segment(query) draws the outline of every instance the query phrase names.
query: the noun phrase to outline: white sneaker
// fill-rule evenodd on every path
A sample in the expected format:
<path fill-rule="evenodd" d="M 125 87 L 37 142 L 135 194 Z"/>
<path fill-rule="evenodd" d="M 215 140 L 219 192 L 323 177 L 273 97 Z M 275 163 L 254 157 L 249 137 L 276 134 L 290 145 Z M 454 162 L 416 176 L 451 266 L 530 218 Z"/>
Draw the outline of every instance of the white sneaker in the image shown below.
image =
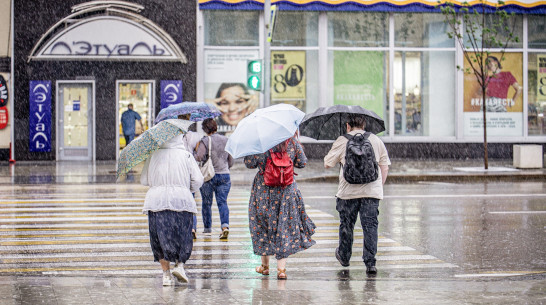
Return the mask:
<path fill-rule="evenodd" d="M 179 263 L 179 264 L 175 266 L 176 267 L 172 269 L 172 273 L 178 280 L 182 282 L 187 283 L 189 280 L 187 276 L 183 267 L 183 263 Z"/>
<path fill-rule="evenodd" d="M 174 279 L 170 273 L 166 273 L 168 274 L 163 274 L 163 286 L 174 286 L 175 284 L 175 283 Z"/>

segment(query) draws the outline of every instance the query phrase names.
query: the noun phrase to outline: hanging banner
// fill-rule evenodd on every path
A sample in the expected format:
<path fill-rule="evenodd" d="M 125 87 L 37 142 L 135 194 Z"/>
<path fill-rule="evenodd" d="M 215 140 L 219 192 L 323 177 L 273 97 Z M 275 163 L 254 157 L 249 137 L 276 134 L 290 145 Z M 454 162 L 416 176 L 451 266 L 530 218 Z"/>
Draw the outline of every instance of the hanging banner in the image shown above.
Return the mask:
<path fill-rule="evenodd" d="M 7 105 L 9 96 L 6 81 L 2 75 L 0 75 L 0 107 L 4 107 Z"/>
<path fill-rule="evenodd" d="M 258 51 L 228 50 L 206 50 L 205 55 L 205 102 L 209 103 L 217 107 L 222 114 L 217 119 L 218 129 L 218 133 L 228 135 L 234 131 L 238 123 L 245 117 L 256 110 L 259 105 L 259 92 L 251 90 L 246 86 L 247 72 L 247 60 L 259 58 Z"/>
<path fill-rule="evenodd" d="M 161 101 L 160 105 L 161 109 L 163 109 L 171 105 L 178 104 L 183 102 L 182 81 L 180 80 L 162 80 L 160 85 L 161 89 Z"/>
<path fill-rule="evenodd" d="M 523 136 L 523 89 L 522 85 L 523 77 L 523 61 L 521 53 L 505 53 L 502 61 L 500 53 L 490 53 L 487 59 L 487 68 L 490 78 L 485 99 L 487 115 L 487 136 Z M 464 136 L 483 136 L 483 121 L 482 106 L 483 102 L 481 88 L 477 81 L 476 76 L 473 73 L 464 75 Z M 465 60 L 464 69 L 470 68 L 470 64 Z"/>
<path fill-rule="evenodd" d="M 305 109 L 306 89 L 306 56 L 305 51 L 271 51 L 271 96 L 272 104 L 283 103 L 291 104 L 303 111 Z"/>
<path fill-rule="evenodd" d="M 377 113 L 380 117 L 384 117 L 383 109 L 385 94 L 383 81 L 384 79 L 384 56 L 383 52 L 376 52 L 334 51 L 334 104 L 349 105 L 357 105 Z"/>
<path fill-rule="evenodd" d="M 29 102 L 29 152 L 51 152 L 51 81 L 30 81 Z"/>
<path fill-rule="evenodd" d="M 537 62 L 538 66 L 537 73 L 537 101 L 546 101 L 546 54 L 537 54 Z"/>

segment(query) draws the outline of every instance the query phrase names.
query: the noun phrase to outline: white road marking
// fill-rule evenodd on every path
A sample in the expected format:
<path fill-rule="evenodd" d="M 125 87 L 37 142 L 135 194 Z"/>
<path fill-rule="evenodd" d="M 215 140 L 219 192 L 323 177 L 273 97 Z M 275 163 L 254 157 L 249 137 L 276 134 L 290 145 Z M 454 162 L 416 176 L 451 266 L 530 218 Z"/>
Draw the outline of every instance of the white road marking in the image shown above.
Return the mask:
<path fill-rule="evenodd" d="M 493 214 L 546 214 L 546 211 L 491 211 L 488 213 Z"/>

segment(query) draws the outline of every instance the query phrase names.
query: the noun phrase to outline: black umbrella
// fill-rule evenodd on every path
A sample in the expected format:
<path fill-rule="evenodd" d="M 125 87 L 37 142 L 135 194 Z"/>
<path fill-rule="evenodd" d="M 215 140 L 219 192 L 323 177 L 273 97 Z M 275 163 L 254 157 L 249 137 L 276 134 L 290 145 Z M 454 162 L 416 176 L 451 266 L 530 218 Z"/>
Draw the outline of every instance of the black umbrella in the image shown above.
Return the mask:
<path fill-rule="evenodd" d="M 383 119 L 373 111 L 365 109 L 359 106 L 336 105 L 328 107 L 320 107 L 314 112 L 306 115 L 299 127 L 301 135 L 319 140 L 334 140 L 346 133 L 346 124 L 350 115 L 362 115 L 365 119 L 366 123 L 365 130 L 376 134 L 385 131 L 385 127 Z"/>

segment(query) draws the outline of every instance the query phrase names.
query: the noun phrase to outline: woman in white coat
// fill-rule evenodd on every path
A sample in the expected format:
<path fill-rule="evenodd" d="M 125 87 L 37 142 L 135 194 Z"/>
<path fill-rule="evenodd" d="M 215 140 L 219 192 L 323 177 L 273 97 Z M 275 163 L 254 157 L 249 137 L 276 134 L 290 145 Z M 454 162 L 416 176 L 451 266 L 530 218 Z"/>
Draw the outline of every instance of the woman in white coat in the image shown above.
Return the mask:
<path fill-rule="evenodd" d="M 191 193 L 197 192 L 203 183 L 203 177 L 199 168 L 191 153 L 187 151 L 182 135 L 178 135 L 165 143 L 145 163 L 141 176 L 141 184 L 151 186 L 146 195 L 143 212 L 148 215 L 150 242 L 154 257 L 154 261 L 160 262 L 163 272 L 163 286 L 174 285 L 173 275 L 183 282 L 189 282 L 183 266 L 191 255 L 193 244 L 192 232 L 193 216 L 197 211 L 195 201 Z M 170 262 L 176 263 L 174 267 L 170 273 Z"/>

